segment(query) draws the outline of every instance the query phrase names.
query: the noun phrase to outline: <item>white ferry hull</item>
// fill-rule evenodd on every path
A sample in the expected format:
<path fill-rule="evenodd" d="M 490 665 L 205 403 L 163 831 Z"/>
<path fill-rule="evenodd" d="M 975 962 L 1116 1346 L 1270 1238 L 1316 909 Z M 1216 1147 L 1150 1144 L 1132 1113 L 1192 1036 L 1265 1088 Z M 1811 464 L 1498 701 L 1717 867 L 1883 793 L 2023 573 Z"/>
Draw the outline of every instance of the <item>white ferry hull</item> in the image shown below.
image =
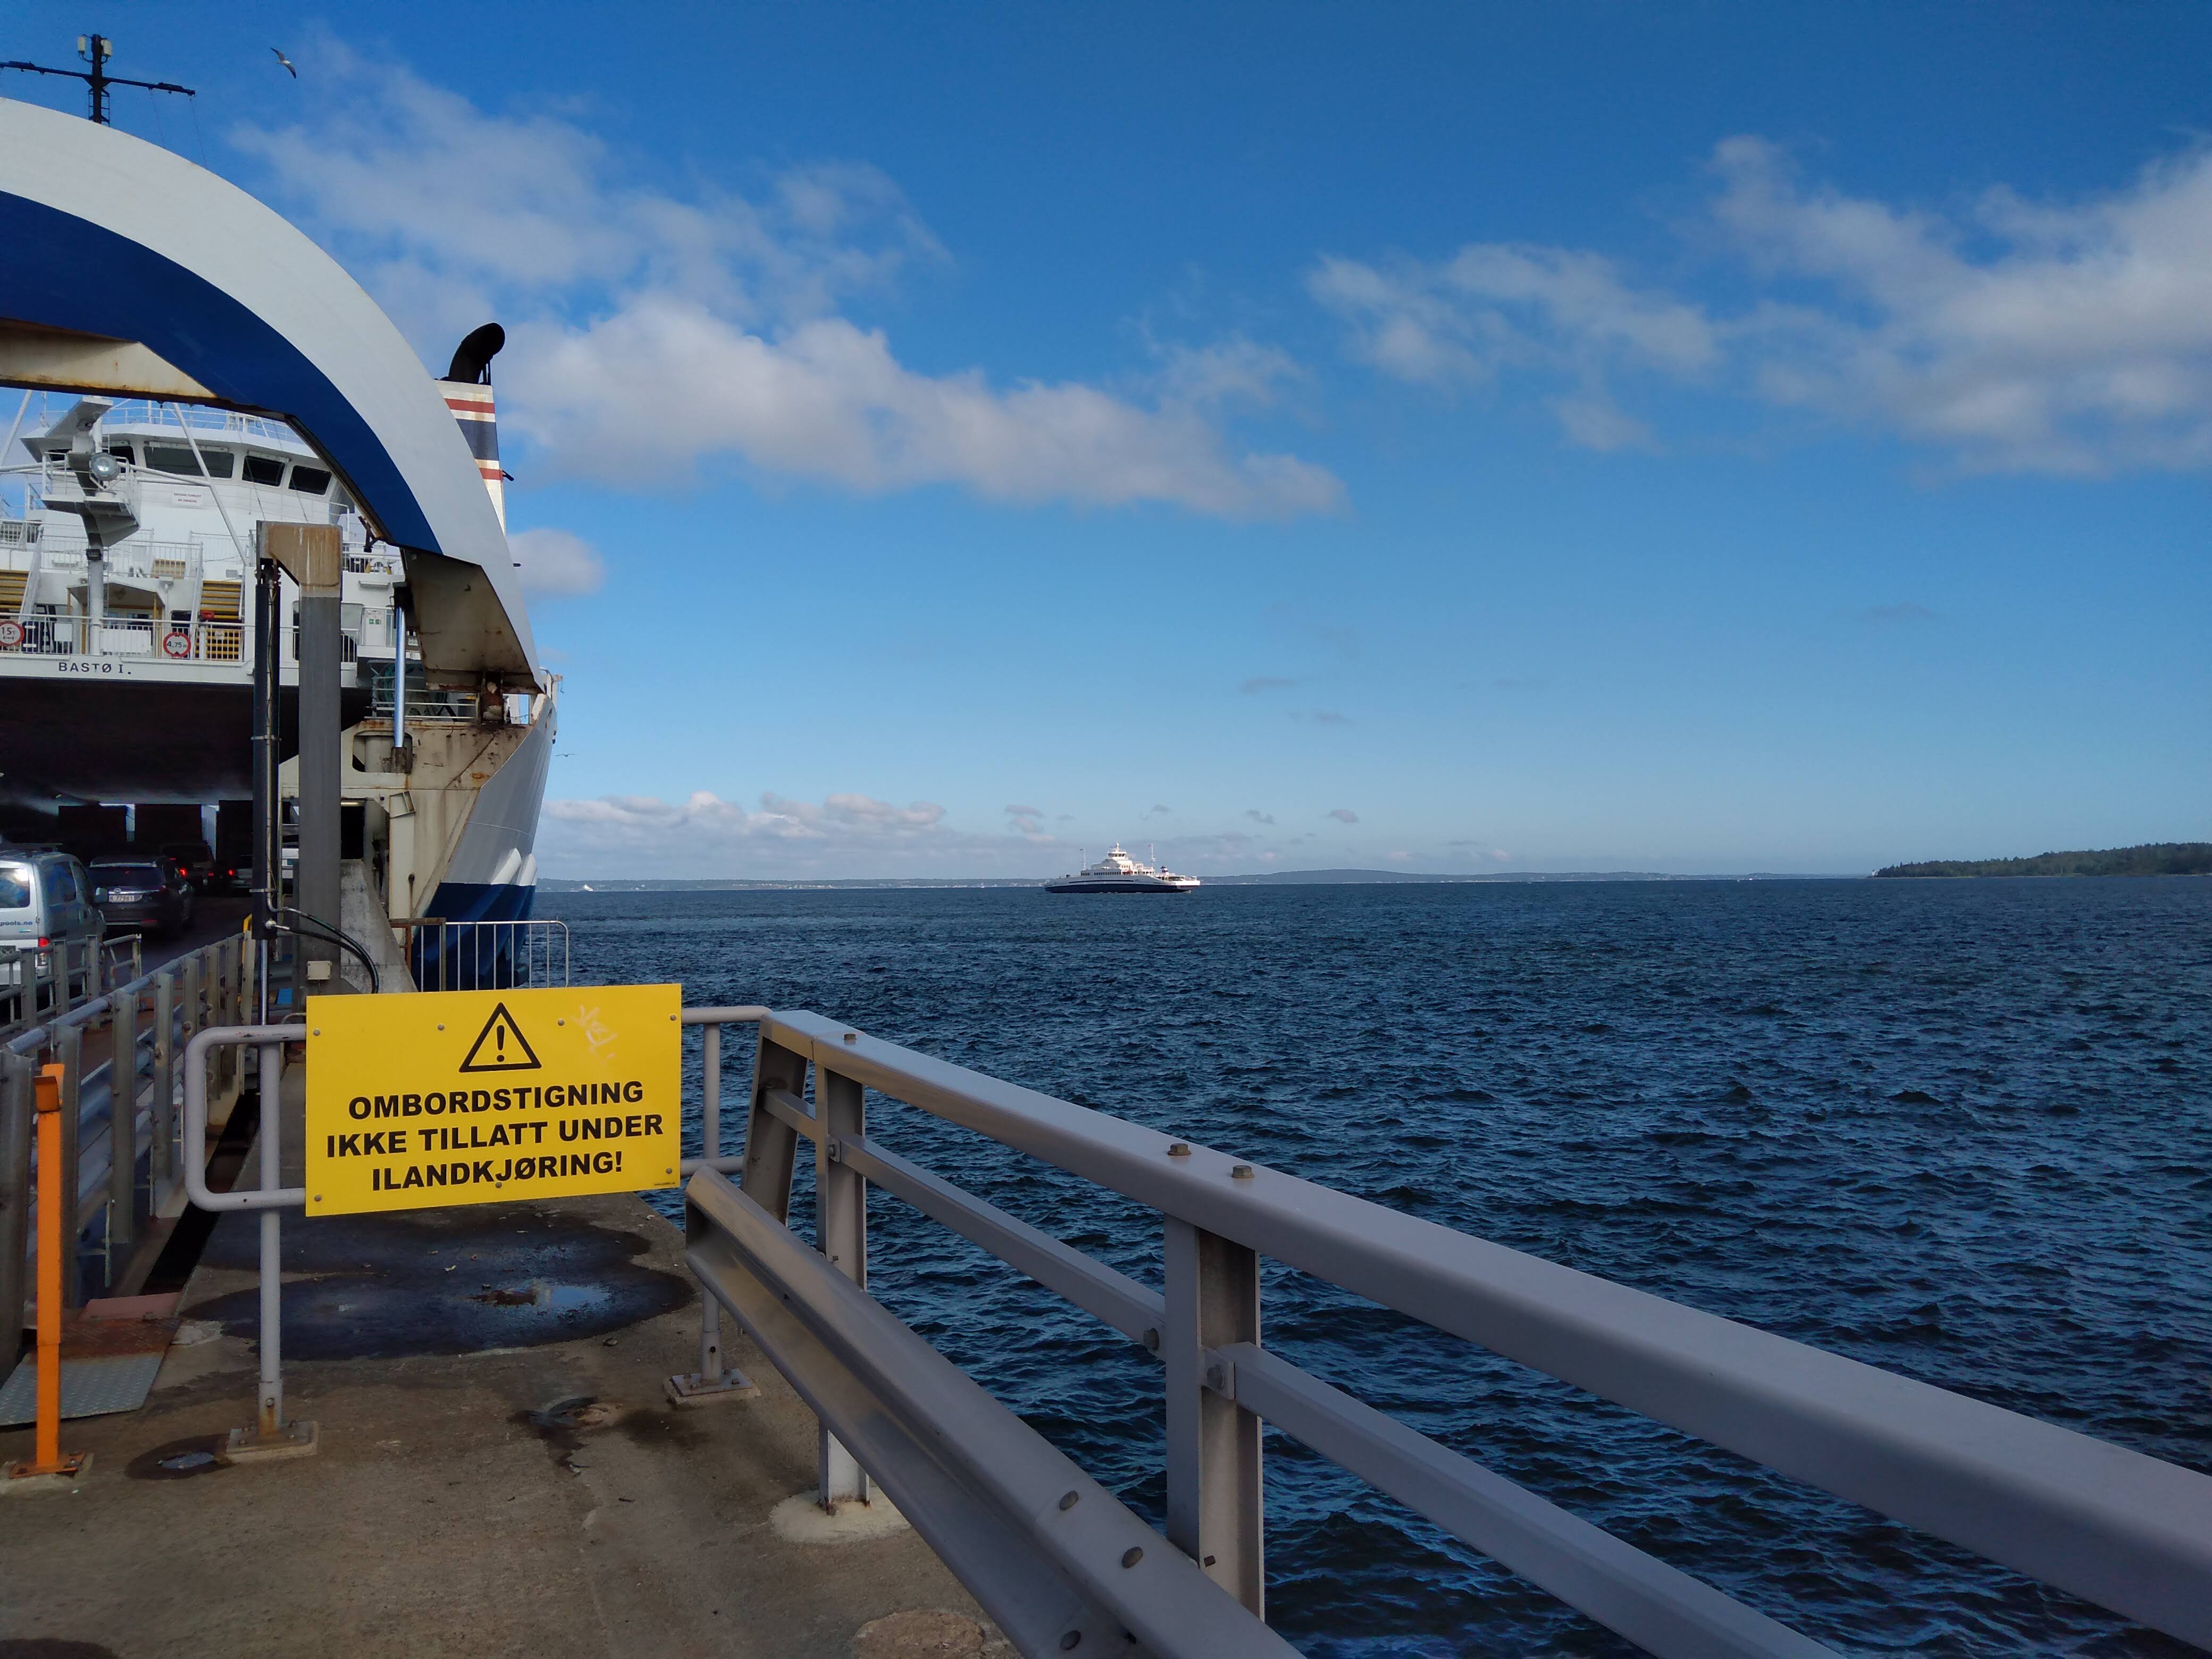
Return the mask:
<path fill-rule="evenodd" d="M 1200 885 L 1195 878 L 1183 878 L 1164 880 L 1146 878 L 1109 877 L 1067 878 L 1044 884 L 1044 891 L 1055 894 L 1084 893 L 1116 893 L 1188 894 Z"/>

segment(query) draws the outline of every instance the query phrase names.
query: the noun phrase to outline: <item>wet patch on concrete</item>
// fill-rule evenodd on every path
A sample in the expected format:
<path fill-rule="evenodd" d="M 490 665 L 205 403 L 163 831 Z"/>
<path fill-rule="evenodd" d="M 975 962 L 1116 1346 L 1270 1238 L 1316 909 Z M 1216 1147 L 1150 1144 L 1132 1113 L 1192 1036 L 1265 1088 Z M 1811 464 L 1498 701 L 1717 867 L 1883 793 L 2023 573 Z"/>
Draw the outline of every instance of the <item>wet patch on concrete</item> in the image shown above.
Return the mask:
<path fill-rule="evenodd" d="M 112 1649 L 94 1644 L 53 1638 L 0 1638 L 0 1659 L 119 1659 Z"/>
<path fill-rule="evenodd" d="M 303 1277 L 283 1287 L 286 1359 L 389 1358 L 528 1346 L 604 1335 L 680 1307 L 696 1294 L 688 1279 L 641 1264 L 650 1245 L 641 1235 L 537 1206 L 487 1206 L 453 1210 L 287 1221 L 283 1240 L 283 1271 Z M 204 1258 L 208 1265 L 252 1271 L 258 1262 L 256 1218 L 233 1215 L 218 1226 Z M 252 1340 L 258 1330 L 258 1292 L 250 1288 L 188 1309 L 192 1318 L 218 1322 L 231 1334 Z"/>
<path fill-rule="evenodd" d="M 625 1437 L 637 1445 L 651 1449 L 690 1449 L 708 1444 L 713 1437 L 696 1413 L 660 1408 L 644 1408 L 628 1413 L 618 1425 Z"/>
<path fill-rule="evenodd" d="M 221 1455 L 227 1443 L 227 1434 L 220 1433 L 170 1441 L 137 1455 L 125 1468 L 126 1478 L 141 1480 L 177 1480 L 214 1473 L 228 1467 Z"/>
<path fill-rule="evenodd" d="M 547 1444 L 556 1466 L 573 1474 L 580 1474 L 583 1468 L 574 1458 L 584 1447 L 583 1433 L 608 1427 L 623 1421 L 626 1409 L 617 1402 L 601 1401 L 592 1396 L 573 1396 L 556 1401 L 538 1409 L 518 1412 L 509 1421 L 531 1429 Z"/>

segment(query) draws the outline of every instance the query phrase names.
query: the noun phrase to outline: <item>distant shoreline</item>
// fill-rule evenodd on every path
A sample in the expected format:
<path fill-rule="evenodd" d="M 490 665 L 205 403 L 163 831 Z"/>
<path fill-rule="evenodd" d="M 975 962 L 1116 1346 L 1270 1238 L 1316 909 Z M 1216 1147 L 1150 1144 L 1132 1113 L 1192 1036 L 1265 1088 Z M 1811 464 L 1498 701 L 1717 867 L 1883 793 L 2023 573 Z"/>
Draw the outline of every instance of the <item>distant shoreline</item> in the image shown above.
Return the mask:
<path fill-rule="evenodd" d="M 1790 880 L 1859 880 L 1865 877 L 1826 873 L 1753 872 L 1705 875 L 1642 872 L 1430 873 L 1342 869 L 1206 876 L 1201 879 L 1208 886 L 1300 885 L 1470 884 L 1633 882 L 1727 882 Z M 626 878 L 611 880 L 541 878 L 538 888 L 546 893 L 605 892 L 957 889 L 1034 889 L 1055 877 L 1029 878 L 902 878 L 787 879 L 718 878 Z"/>
<path fill-rule="evenodd" d="M 2051 852 L 2029 857 L 1977 860 L 1942 860 L 1896 865 L 1875 871 L 1876 878 L 1983 878 L 1994 877 L 2130 877 L 2212 874 L 2212 843 L 2156 843 L 2097 851 Z"/>

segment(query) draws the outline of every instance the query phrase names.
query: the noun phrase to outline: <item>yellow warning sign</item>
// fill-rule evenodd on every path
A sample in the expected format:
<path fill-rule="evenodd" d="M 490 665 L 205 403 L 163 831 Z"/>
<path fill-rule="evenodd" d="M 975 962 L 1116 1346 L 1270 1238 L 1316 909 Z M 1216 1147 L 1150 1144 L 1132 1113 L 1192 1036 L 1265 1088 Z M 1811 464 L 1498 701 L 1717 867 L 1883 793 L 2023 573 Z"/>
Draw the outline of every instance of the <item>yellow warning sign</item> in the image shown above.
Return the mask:
<path fill-rule="evenodd" d="M 681 987 L 673 984 L 313 998 L 309 1005 L 306 1115 L 307 1213 L 325 1215 L 675 1187 L 679 1177 Z"/>

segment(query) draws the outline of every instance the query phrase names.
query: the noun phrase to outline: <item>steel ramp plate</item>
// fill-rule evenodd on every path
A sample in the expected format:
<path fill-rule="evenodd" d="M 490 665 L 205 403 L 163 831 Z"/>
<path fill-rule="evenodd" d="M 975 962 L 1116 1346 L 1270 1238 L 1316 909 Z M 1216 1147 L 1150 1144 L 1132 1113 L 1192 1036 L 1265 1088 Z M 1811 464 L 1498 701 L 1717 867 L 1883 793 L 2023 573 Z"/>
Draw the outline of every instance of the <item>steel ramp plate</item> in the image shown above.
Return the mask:
<path fill-rule="evenodd" d="M 64 1312 L 61 1347 L 62 1417 L 80 1418 L 137 1410 L 145 1401 L 179 1322 L 161 1315 L 174 1306 L 174 1297 L 101 1302 Z M 17 1426 L 35 1421 L 37 1358 L 35 1349 L 25 1355 L 0 1389 L 0 1426 Z"/>
<path fill-rule="evenodd" d="M 163 1353 L 153 1352 L 63 1359 L 61 1382 L 61 1416 L 72 1419 L 134 1411 L 144 1403 L 161 1364 Z M 0 1389 L 0 1427 L 15 1427 L 35 1421 L 37 1365 L 35 1354 L 23 1358 Z"/>

